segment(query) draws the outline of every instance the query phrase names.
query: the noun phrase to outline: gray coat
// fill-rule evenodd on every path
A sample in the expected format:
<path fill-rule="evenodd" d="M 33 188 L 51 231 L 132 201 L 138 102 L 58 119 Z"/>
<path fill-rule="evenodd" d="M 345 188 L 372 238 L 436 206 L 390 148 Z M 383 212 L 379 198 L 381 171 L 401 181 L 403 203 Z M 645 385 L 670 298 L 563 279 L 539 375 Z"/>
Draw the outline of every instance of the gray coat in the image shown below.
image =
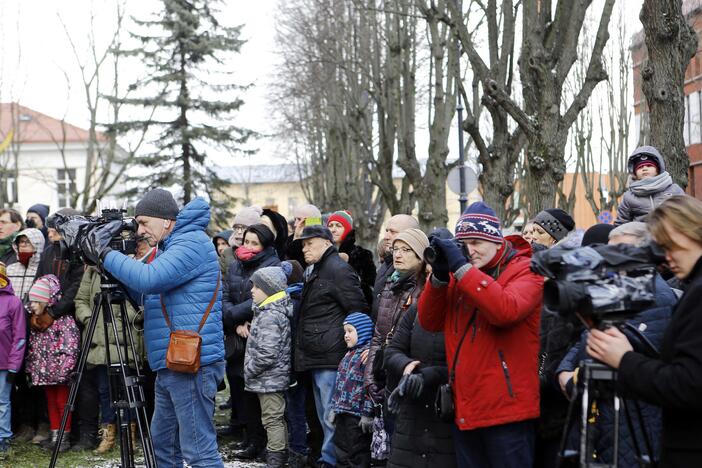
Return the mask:
<path fill-rule="evenodd" d="M 640 221 L 645 222 L 650 212 L 671 196 L 686 194 L 677 184 L 673 183 L 665 169 L 665 163 L 658 150 L 650 146 L 645 146 L 637 149 L 629 157 L 628 167 L 630 174 L 634 174 L 634 159 L 644 153 L 654 158 L 658 163 L 660 170 L 660 174 L 654 178 L 643 181 L 635 181 L 631 176 L 629 182 L 630 188 L 624 194 L 617 211 L 617 218 L 614 224 L 619 225 L 634 221 Z"/>
<path fill-rule="evenodd" d="M 285 391 L 289 387 L 291 366 L 291 325 L 290 320 L 293 315 L 293 303 L 288 295 L 281 299 L 262 306 L 253 306 L 254 315 L 251 325 L 251 332 L 247 341 L 244 362 L 245 389 L 250 392 L 259 393 L 272 393 Z"/>

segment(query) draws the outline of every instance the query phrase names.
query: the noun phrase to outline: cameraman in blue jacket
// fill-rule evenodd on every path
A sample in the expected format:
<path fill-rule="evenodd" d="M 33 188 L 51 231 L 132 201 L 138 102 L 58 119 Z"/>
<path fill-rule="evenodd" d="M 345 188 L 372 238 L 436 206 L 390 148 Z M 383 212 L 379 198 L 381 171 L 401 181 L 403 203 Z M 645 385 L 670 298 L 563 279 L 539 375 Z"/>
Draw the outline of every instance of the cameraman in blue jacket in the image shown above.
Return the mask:
<path fill-rule="evenodd" d="M 109 248 L 111 238 L 121 231 L 121 221 L 113 221 L 92 229 L 81 241 L 80 246 L 85 256 L 94 263 L 99 264 L 136 295 L 145 308 L 144 335 L 150 367 L 157 373 L 155 388 L 155 410 L 150 427 L 158 466 L 182 466 L 184 460 L 191 467 L 222 467 L 223 463 L 219 454 L 213 418 L 215 395 L 225 371 L 221 306 L 221 291 L 217 290 L 219 270 L 217 253 L 205 230 L 210 220 L 210 207 L 204 199 L 196 198 L 180 210 L 170 192 L 162 189 L 154 189 L 143 196 L 136 206 L 135 217 L 138 224 L 138 235 L 144 238 L 151 247 L 161 246 L 163 252 L 148 265 Z M 214 294 L 216 299 L 207 319 L 199 333 L 202 339 L 200 369 L 195 374 L 172 371 L 166 367 L 166 355 L 171 331 L 165 321 L 161 306 L 161 297 L 174 330 L 196 330 Z"/>

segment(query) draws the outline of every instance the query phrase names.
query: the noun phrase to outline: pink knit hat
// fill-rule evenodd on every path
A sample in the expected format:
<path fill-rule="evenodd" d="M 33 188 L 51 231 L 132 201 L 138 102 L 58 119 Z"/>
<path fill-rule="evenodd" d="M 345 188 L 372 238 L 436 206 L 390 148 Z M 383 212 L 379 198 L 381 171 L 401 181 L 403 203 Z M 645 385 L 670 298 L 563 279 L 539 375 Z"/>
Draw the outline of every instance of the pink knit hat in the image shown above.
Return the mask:
<path fill-rule="evenodd" d="M 35 302 L 42 302 L 46 303 L 50 306 L 54 305 L 61 297 L 61 287 L 58 279 L 55 275 L 51 274 L 38 278 L 32 286 L 28 294 L 29 300 Z"/>

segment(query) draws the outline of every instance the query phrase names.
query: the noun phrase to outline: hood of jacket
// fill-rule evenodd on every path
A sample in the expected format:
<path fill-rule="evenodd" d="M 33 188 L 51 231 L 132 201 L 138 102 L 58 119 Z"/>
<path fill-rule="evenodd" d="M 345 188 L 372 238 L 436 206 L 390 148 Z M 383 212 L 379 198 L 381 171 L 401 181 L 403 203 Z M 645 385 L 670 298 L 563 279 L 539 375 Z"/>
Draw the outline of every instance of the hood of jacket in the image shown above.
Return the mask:
<path fill-rule="evenodd" d="M 210 221 L 210 208 L 208 203 L 201 197 L 197 197 L 182 208 L 177 217 L 174 228 L 170 235 L 164 240 L 164 244 L 167 248 L 174 238 L 182 234 L 198 231 L 205 231 Z"/>
<path fill-rule="evenodd" d="M 629 156 L 628 161 L 628 172 L 633 175 L 634 171 L 634 159 L 639 156 L 643 154 L 653 157 L 656 161 L 659 167 L 659 175 L 666 171 L 665 163 L 663 158 L 659 151 L 653 146 L 643 146 L 638 148 Z"/>
<path fill-rule="evenodd" d="M 16 241 L 20 236 L 25 236 L 32 244 L 35 250 L 32 259 L 38 261 L 41 255 L 44 250 L 45 242 L 44 236 L 40 230 L 35 228 L 27 228 L 17 233 L 12 245 L 15 253 L 19 253 L 19 247 Z"/>

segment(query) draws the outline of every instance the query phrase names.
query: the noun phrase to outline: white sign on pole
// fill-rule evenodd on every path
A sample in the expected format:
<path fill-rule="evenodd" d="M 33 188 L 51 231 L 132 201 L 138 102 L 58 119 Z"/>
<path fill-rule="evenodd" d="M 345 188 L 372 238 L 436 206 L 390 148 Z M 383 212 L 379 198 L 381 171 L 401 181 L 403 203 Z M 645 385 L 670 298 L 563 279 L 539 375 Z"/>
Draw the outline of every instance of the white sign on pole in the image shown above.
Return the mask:
<path fill-rule="evenodd" d="M 469 194 L 478 187 L 478 178 L 476 172 L 471 167 L 465 166 L 463 168 L 465 184 L 465 193 Z M 455 193 L 460 195 L 460 167 L 456 166 L 447 174 L 447 184 L 450 190 Z"/>

